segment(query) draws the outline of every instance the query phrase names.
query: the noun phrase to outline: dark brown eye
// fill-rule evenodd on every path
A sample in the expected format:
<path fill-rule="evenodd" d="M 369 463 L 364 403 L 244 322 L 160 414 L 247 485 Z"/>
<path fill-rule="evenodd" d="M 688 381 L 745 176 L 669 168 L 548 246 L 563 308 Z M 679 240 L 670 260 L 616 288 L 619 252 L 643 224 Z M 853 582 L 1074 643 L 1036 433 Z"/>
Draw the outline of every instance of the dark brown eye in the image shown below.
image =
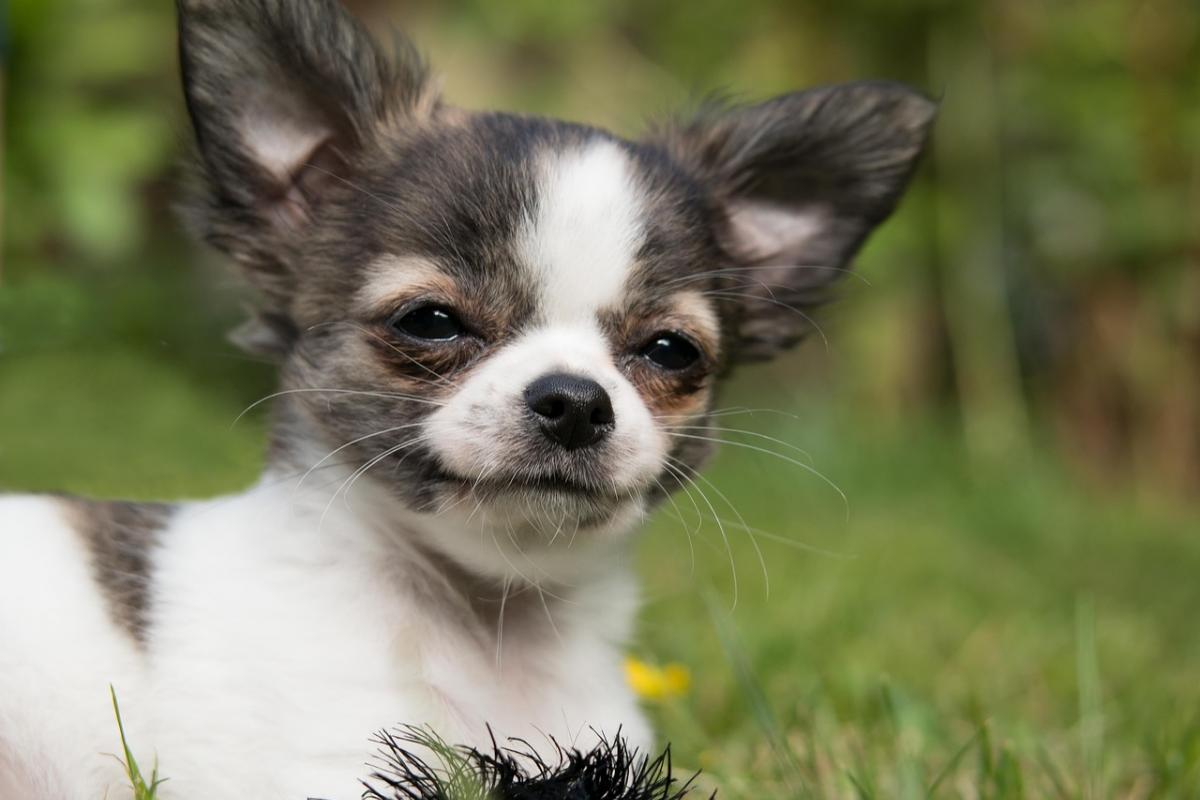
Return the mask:
<path fill-rule="evenodd" d="M 466 333 L 466 328 L 452 310 L 445 306 L 433 304 L 429 304 L 402 312 L 393 317 L 389 324 L 391 328 L 400 334 L 414 338 L 431 341 L 451 341 Z"/>
<path fill-rule="evenodd" d="M 674 333 L 664 331 L 655 334 L 642 348 L 639 354 L 663 369 L 673 371 L 683 370 L 695 364 L 700 359 L 700 353 L 696 346 L 682 336 Z"/>

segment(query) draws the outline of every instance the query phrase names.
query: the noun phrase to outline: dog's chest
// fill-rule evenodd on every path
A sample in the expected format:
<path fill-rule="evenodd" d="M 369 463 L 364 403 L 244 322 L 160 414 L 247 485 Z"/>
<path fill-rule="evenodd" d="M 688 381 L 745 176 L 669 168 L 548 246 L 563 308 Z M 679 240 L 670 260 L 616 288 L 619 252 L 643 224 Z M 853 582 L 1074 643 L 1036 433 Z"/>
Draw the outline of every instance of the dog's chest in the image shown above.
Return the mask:
<path fill-rule="evenodd" d="M 184 520 L 158 558 L 161 595 L 155 604 L 155 632 L 149 651 L 156 740 L 163 767 L 181 796 L 357 797 L 371 752 L 370 733 L 404 722 L 427 724 L 449 741 L 486 744 L 490 725 L 498 735 L 570 742 L 587 726 L 605 727 L 610 715 L 636 714 L 618 680 L 614 652 L 590 636 L 510 627 L 503 647 L 460 626 L 403 583 L 405 577 L 335 551 L 306 548 L 305 535 L 293 536 L 294 552 L 276 520 L 244 513 L 218 521 L 197 515 Z"/>

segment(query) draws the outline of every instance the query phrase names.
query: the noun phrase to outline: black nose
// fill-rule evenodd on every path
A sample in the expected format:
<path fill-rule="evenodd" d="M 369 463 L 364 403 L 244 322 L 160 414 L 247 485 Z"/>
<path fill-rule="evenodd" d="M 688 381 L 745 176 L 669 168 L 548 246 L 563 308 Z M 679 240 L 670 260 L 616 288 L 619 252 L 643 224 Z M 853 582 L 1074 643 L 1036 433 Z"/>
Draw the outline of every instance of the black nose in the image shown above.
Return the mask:
<path fill-rule="evenodd" d="M 609 396 L 602 386 L 593 380 L 568 374 L 556 373 L 538 378 L 526 388 L 524 395 L 527 404 L 545 435 L 568 450 L 589 446 L 601 441 L 614 427 L 614 414 Z"/>

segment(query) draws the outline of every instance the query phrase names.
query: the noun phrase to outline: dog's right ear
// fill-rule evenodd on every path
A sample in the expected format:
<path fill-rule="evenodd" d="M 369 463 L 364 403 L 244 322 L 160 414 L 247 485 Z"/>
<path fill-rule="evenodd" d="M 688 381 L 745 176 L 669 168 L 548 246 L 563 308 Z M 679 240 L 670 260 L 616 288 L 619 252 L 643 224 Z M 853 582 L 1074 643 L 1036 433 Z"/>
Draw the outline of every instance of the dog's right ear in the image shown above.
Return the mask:
<path fill-rule="evenodd" d="M 180 68 L 189 112 L 195 131 L 200 194 L 192 203 L 203 236 L 242 265 L 252 283 L 263 293 L 269 314 L 287 316 L 290 293 L 296 282 L 291 258 L 301 226 L 313 217 L 329 187 L 346 177 L 360 152 L 385 130 L 431 113 L 438 104 L 423 64 L 407 42 L 398 39 L 393 53 L 385 52 L 336 0 L 178 0 Z"/>

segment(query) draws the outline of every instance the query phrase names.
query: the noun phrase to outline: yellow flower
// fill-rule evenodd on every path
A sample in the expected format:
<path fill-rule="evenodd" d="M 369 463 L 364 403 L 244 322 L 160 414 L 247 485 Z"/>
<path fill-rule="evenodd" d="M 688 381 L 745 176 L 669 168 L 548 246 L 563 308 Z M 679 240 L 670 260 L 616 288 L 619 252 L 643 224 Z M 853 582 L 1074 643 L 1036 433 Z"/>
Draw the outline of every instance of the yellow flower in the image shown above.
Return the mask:
<path fill-rule="evenodd" d="M 670 663 L 662 667 L 656 666 L 632 657 L 627 657 L 625 661 L 625 670 L 627 682 L 637 695 L 646 700 L 660 702 L 686 694 L 690 687 L 691 681 L 690 672 L 686 666 L 676 663 Z"/>

